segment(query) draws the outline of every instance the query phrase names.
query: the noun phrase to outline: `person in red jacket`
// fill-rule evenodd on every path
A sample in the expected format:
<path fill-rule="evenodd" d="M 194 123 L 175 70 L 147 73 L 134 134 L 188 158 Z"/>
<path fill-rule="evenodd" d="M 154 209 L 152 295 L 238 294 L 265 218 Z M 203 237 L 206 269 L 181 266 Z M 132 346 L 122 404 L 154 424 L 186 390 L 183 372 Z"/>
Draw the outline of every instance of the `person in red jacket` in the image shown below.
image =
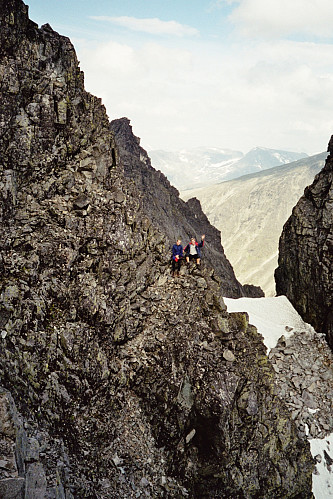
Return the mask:
<path fill-rule="evenodd" d="M 191 259 L 195 259 L 198 266 L 200 264 L 201 250 L 200 252 L 201 249 L 204 245 L 205 235 L 202 235 L 200 244 L 199 242 L 198 244 L 195 238 L 196 237 L 192 237 L 190 242 L 184 249 L 184 251 L 186 255 L 186 262 L 189 263 Z"/>

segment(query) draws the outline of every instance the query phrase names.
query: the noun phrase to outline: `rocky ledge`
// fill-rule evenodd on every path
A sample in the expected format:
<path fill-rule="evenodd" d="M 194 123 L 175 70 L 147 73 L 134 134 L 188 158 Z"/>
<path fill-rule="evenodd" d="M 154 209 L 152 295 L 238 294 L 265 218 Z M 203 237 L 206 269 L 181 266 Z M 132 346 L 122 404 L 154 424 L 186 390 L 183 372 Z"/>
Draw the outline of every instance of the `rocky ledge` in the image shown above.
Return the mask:
<path fill-rule="evenodd" d="M 166 246 L 171 248 L 178 238 L 182 238 L 184 246 L 188 243 L 193 235 L 200 238 L 202 234 L 206 234 L 206 243 L 203 251 L 205 263 L 214 268 L 216 273 L 221 278 L 221 291 L 223 295 L 235 298 L 243 296 L 251 296 L 256 297 L 263 296 L 262 289 L 251 285 L 242 286 L 236 279 L 233 268 L 225 255 L 221 242 L 221 232 L 211 225 L 207 217 L 203 212 L 199 200 L 194 198 L 184 202 L 179 196 L 179 192 L 170 183 L 163 173 L 154 169 L 147 153 L 140 145 L 140 139 L 133 134 L 129 119 L 122 118 L 111 121 L 110 128 L 114 132 L 120 159 L 124 167 L 124 173 L 127 178 L 134 181 L 140 193 L 145 212 L 156 226 L 162 230 L 166 237 Z"/>

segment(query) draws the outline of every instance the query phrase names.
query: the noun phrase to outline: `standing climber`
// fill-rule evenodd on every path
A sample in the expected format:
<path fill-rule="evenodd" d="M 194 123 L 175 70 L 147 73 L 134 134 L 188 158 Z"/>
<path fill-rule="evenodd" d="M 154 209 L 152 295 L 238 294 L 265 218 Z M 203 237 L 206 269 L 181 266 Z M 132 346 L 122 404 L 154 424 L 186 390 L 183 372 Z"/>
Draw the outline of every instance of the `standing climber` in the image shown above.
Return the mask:
<path fill-rule="evenodd" d="M 198 266 L 200 264 L 201 250 L 201 249 L 204 245 L 205 235 L 202 235 L 200 244 L 196 241 L 195 237 L 192 237 L 190 242 L 184 249 L 184 251 L 186 255 L 186 262 L 189 263 L 191 259 L 195 259 Z"/>
<path fill-rule="evenodd" d="M 173 244 L 172 251 L 172 273 L 173 277 L 178 277 L 180 273 L 181 263 L 183 255 L 183 247 L 181 244 L 181 240 L 179 237 L 174 245 Z"/>

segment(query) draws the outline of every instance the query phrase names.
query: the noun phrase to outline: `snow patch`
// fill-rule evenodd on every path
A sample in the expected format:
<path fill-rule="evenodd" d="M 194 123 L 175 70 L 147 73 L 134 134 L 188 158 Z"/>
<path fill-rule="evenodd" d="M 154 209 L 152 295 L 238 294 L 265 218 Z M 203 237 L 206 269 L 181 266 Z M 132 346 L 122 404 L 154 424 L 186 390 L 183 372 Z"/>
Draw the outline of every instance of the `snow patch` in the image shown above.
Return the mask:
<path fill-rule="evenodd" d="M 305 323 L 290 303 L 286 296 L 280 296 L 276 297 L 256 298 L 237 298 L 239 299 L 223 298 L 229 312 L 247 312 L 249 316 L 249 321 L 252 325 L 256 326 L 258 331 L 264 338 L 264 343 L 268 350 L 275 347 L 278 340 L 281 336 L 290 337 L 293 333 L 294 329 L 314 332 L 313 328 L 309 324 Z"/>
<path fill-rule="evenodd" d="M 333 466 L 332 462 L 333 458 L 333 433 L 332 433 L 323 439 L 311 439 L 309 440 L 312 456 L 316 458 L 316 470 L 313 476 L 313 493 L 316 499 L 327 499 L 333 496 Z"/>

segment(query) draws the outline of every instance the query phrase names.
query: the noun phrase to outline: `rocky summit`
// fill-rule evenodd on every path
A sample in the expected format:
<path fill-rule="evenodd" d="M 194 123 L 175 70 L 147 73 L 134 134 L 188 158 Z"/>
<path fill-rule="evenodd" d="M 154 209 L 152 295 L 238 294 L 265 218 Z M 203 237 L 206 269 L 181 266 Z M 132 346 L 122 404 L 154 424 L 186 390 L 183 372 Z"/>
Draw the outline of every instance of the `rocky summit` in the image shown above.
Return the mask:
<path fill-rule="evenodd" d="M 329 154 L 324 167 L 315 178 L 313 183 L 308 187 L 294 209 L 291 216 L 285 224 L 279 243 L 279 265 L 275 272 L 276 287 L 277 293 L 286 295 L 302 317 L 314 327 L 317 332 L 326 334 L 328 342 L 333 350 L 333 136 L 329 143 L 328 150 Z"/>
<path fill-rule="evenodd" d="M 45 25 L 40 28 L 28 18 L 28 7 L 20 0 L 0 0 L 0 192 L 1 198 L 0 285 L 0 498 L 7 499 L 182 497 L 199 498 L 312 498 L 311 477 L 313 462 L 306 439 L 299 434 L 284 402 L 278 397 L 274 371 L 268 360 L 262 338 L 243 313 L 228 314 L 220 293 L 221 280 L 210 267 L 183 269 L 181 277 L 172 280 L 166 236 L 149 218 L 135 184 L 124 175 L 115 139 L 101 101 L 85 91 L 83 77 L 71 42 Z"/>

